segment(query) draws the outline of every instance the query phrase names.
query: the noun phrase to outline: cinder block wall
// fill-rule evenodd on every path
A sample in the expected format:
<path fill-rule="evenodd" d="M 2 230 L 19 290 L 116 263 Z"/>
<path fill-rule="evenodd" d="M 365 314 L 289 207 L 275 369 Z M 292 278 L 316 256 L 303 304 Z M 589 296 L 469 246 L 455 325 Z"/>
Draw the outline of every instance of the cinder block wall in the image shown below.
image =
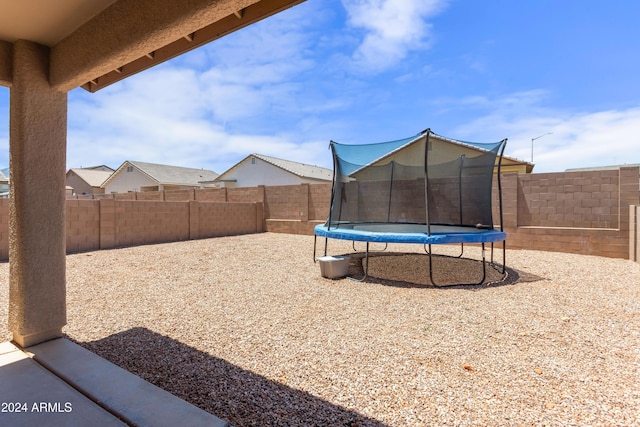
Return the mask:
<path fill-rule="evenodd" d="M 226 192 L 226 188 L 212 188 L 210 189 L 203 189 L 195 190 L 195 200 L 205 202 L 227 202 Z"/>
<path fill-rule="evenodd" d="M 503 176 L 503 201 L 504 227 L 508 234 L 507 245 L 512 248 L 558 251 L 621 258 L 630 258 L 630 246 L 633 241 L 632 234 L 631 206 L 640 206 L 640 167 L 624 167 L 617 170 L 536 174 L 526 175 L 508 174 Z"/>
<path fill-rule="evenodd" d="M 329 202 L 330 198 L 331 184 L 310 185 L 306 184 L 283 186 L 265 186 L 264 188 L 265 230 L 271 232 L 313 235 L 313 227 L 325 221 L 328 215 Z M 321 200 L 327 200 L 324 210 L 318 205 Z M 311 188 L 317 186 L 321 188 L 311 191 Z"/>
<path fill-rule="evenodd" d="M 568 227 L 581 228 L 618 228 L 620 223 L 619 208 L 620 170 L 583 172 L 579 176 L 563 173 L 553 173 L 525 175 L 518 177 L 520 191 L 517 192 L 518 215 L 518 226 L 525 226 Z"/>
<path fill-rule="evenodd" d="M 567 252 L 630 259 L 638 261 L 640 241 L 639 213 L 640 199 L 640 167 L 623 167 L 618 170 L 533 174 L 528 175 L 511 173 L 502 176 L 503 211 L 503 225 L 508 234 L 507 247 L 512 248 Z M 330 184 L 265 187 L 265 214 L 267 231 L 303 234 L 313 234 L 313 227 L 327 219 L 331 190 Z M 494 179 L 493 207 L 495 224 L 500 224 L 497 181 Z M 305 188 L 309 191 L 305 197 L 303 193 Z M 303 220 L 306 208 L 307 221 Z"/>
<path fill-rule="evenodd" d="M 169 242 L 219 236 L 255 233 L 264 231 L 264 215 L 262 203 L 252 202 L 248 203 L 206 202 L 192 200 L 176 201 L 164 201 L 166 195 L 156 192 L 147 194 L 143 193 L 128 193 L 93 199 L 79 199 L 75 198 L 67 200 L 66 223 L 66 247 L 68 253 L 135 245 Z M 0 199 L 0 260 L 8 260 L 9 224 L 9 199 Z M 189 192 L 173 191 L 169 198 L 189 199 Z"/>
<path fill-rule="evenodd" d="M 301 184 L 303 185 L 280 186 L 266 186 L 264 191 L 265 197 L 265 214 L 268 219 L 284 219 L 300 221 L 304 221 L 308 220 L 308 204 L 309 184 Z"/>
<path fill-rule="evenodd" d="M 135 193 L 136 199 L 137 200 L 158 201 L 163 201 L 164 199 L 164 192 L 162 191 L 148 191 L 150 192 L 145 192 Z"/>
<path fill-rule="evenodd" d="M 95 195 L 93 200 L 73 198 L 67 201 L 67 252 L 74 252 L 114 247 L 267 231 L 311 235 L 314 226 L 327 220 L 331 194 L 331 183 L 243 188 L 223 188 Z M 503 210 L 503 225 L 508 234 L 507 247 L 577 253 L 629 259 L 640 262 L 640 167 L 624 167 L 618 170 L 537 174 L 526 175 L 506 174 L 502 176 Z M 8 259 L 9 199 L 0 199 L 0 259 Z M 494 181 L 494 222 L 499 225 L 497 187 Z"/>
<path fill-rule="evenodd" d="M 264 198 L 265 186 L 259 186 L 257 187 L 229 188 L 227 190 L 226 188 L 227 202 L 263 202 Z"/>
<path fill-rule="evenodd" d="M 195 200 L 195 190 L 168 190 L 164 192 L 164 201 L 188 201 Z M 143 193 L 135 193 L 138 194 L 145 194 Z"/>
<path fill-rule="evenodd" d="M 67 252 L 78 252 L 92 250 L 100 247 L 100 200 L 67 200 L 66 223 L 66 244 Z"/>
<path fill-rule="evenodd" d="M 186 240 L 189 240 L 189 204 L 184 202 L 143 201 L 139 200 L 115 200 L 115 224 L 114 247 Z"/>
<path fill-rule="evenodd" d="M 233 235 L 254 233 L 263 231 L 263 212 L 261 203 L 202 203 L 195 201 L 189 204 L 190 210 L 189 218 L 191 219 L 190 232 L 190 238 L 194 239 Z"/>
<path fill-rule="evenodd" d="M 629 212 L 630 216 L 629 245 L 629 259 L 640 263 L 640 206 L 636 206 L 632 205 Z"/>
<path fill-rule="evenodd" d="M 328 217 L 328 207 L 330 206 L 331 196 L 331 184 L 318 184 L 314 185 L 308 185 L 309 193 L 309 221 L 320 221 L 324 223 Z"/>

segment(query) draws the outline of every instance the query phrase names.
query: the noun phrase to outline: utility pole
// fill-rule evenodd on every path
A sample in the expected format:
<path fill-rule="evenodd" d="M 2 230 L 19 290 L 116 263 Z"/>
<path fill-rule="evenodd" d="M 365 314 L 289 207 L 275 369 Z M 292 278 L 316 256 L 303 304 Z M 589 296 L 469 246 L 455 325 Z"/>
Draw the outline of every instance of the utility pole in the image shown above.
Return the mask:
<path fill-rule="evenodd" d="M 552 134 L 552 132 L 550 132 L 531 139 L 531 163 L 533 163 L 533 149 L 534 145 L 533 142 L 538 139 L 548 135 Z"/>

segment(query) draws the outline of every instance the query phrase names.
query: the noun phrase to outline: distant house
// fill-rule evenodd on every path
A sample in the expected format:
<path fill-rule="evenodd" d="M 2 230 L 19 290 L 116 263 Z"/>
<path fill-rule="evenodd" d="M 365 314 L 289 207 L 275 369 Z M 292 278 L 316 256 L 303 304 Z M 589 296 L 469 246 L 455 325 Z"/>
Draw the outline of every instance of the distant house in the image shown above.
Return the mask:
<path fill-rule="evenodd" d="M 9 168 L 5 168 L 5 169 L 0 170 L 0 198 L 5 198 L 9 197 L 9 191 L 10 187 L 9 174 L 10 176 Z"/>
<path fill-rule="evenodd" d="M 104 165 L 84 168 L 73 168 L 68 171 L 66 175 L 66 186 L 72 188 L 72 194 L 79 195 L 84 195 L 103 194 L 104 190 L 101 186 L 104 181 L 111 176 L 114 171 L 112 168 Z"/>
<path fill-rule="evenodd" d="M 215 180 L 202 184 L 212 184 L 219 187 L 252 187 L 260 185 L 293 185 L 305 183 L 323 183 L 332 181 L 333 173 L 331 169 L 268 156 L 259 154 L 251 154 L 220 175 Z"/>
<path fill-rule="evenodd" d="M 113 193 L 154 191 L 173 190 L 200 188 L 202 181 L 211 181 L 219 176 L 216 172 L 209 170 L 174 166 L 150 163 L 126 160 L 101 186 L 106 194 Z"/>
<path fill-rule="evenodd" d="M 620 169 L 622 167 L 640 167 L 640 164 L 636 163 L 634 164 L 624 164 L 616 165 L 594 166 L 590 167 L 574 168 L 566 169 L 565 172 L 578 172 L 593 171 L 616 170 Z"/>
<path fill-rule="evenodd" d="M 422 138 L 412 139 L 404 145 L 400 145 L 394 150 L 377 159 L 366 166 L 377 166 L 387 163 L 392 160 L 404 165 L 421 165 L 425 154 L 425 148 L 426 138 Z M 470 153 L 472 157 L 483 150 L 482 148 L 460 141 L 448 138 L 433 133 L 429 137 L 429 152 L 433 144 L 438 144 L 438 151 L 440 155 L 445 157 L 451 152 L 457 156 L 461 149 Z M 518 173 L 520 174 L 531 173 L 535 164 L 504 155 L 502 159 L 500 171 L 503 173 Z M 498 172 L 497 163 L 493 172 Z"/>

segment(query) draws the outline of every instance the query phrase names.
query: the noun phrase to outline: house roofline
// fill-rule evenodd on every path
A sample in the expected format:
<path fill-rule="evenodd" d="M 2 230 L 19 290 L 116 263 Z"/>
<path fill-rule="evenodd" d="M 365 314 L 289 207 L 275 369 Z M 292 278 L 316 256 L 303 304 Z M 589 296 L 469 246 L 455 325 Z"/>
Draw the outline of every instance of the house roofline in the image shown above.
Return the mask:
<path fill-rule="evenodd" d="M 223 182 L 226 180 L 220 178 L 231 171 L 250 158 L 253 157 L 257 158 L 263 161 L 284 171 L 294 175 L 302 178 L 320 181 L 325 181 L 323 179 L 309 176 L 302 174 L 297 173 L 278 164 L 273 162 L 271 159 L 282 160 L 282 161 L 296 163 L 305 166 L 313 167 L 321 169 L 325 169 L 331 171 L 330 169 L 315 165 L 308 164 L 300 162 L 293 161 L 255 153 L 251 153 L 236 163 L 231 167 L 225 171 L 220 174 L 214 181 L 217 182 Z M 325 180 L 330 183 L 331 179 L 330 179 Z"/>

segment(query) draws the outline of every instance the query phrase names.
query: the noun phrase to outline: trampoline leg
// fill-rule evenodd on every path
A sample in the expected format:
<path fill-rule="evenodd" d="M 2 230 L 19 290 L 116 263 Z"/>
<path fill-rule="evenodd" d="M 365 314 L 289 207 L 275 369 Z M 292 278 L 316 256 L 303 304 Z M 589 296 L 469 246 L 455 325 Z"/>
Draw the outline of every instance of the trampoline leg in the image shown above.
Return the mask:
<path fill-rule="evenodd" d="M 502 272 L 500 273 L 505 274 L 506 272 L 506 240 L 503 240 L 503 259 Z"/>
<path fill-rule="evenodd" d="M 383 249 L 381 250 L 371 251 L 374 252 L 385 252 L 388 247 L 388 243 L 385 243 L 385 245 Z M 355 241 L 352 241 L 352 247 L 354 252 L 357 252 L 357 248 L 355 246 Z"/>
<path fill-rule="evenodd" d="M 317 261 L 316 257 L 317 243 L 317 235 L 314 235 L 314 239 L 313 258 L 315 264 Z M 327 244 L 328 240 L 325 236 L 324 255 L 325 257 L 327 254 Z"/>
<path fill-rule="evenodd" d="M 316 262 L 316 251 L 317 239 L 317 235 L 314 235 L 314 241 L 313 256 L 313 260 L 315 264 Z"/>
<path fill-rule="evenodd" d="M 484 283 L 484 282 L 486 278 L 486 273 L 485 248 L 485 244 L 483 241 L 482 246 L 482 258 L 483 274 L 482 279 L 478 284 L 477 282 L 478 285 Z"/>
<path fill-rule="evenodd" d="M 429 254 L 431 251 L 431 245 L 429 244 L 423 244 L 425 253 Z M 461 258 L 464 252 L 464 243 L 461 243 L 461 250 L 460 254 L 455 258 Z M 427 246 L 429 246 L 429 250 L 427 250 Z"/>
<path fill-rule="evenodd" d="M 364 275 L 363 280 L 367 278 L 368 276 L 369 258 L 369 242 L 366 242 L 366 249 L 365 264 Z"/>
<path fill-rule="evenodd" d="M 502 268 L 503 269 L 499 270 L 497 268 L 495 269 L 501 273 L 501 274 L 506 275 L 506 240 L 503 240 L 502 243 L 503 248 L 502 249 L 503 255 L 502 264 Z M 494 264 L 493 264 L 494 266 L 496 265 Z"/>
<path fill-rule="evenodd" d="M 482 268 L 483 266 L 482 274 L 482 278 L 479 282 L 475 283 L 467 283 L 445 284 L 438 284 L 434 281 L 433 276 L 433 267 L 431 246 L 430 244 L 428 253 L 429 257 L 429 277 L 432 285 L 438 287 L 456 286 L 473 285 L 480 285 L 484 283 L 486 278 L 486 269 L 485 244 L 486 243 L 482 242 Z"/>
<path fill-rule="evenodd" d="M 366 242 L 365 262 L 364 265 L 364 275 L 361 279 L 357 279 L 352 277 L 348 277 L 348 279 L 360 282 L 362 282 L 368 278 L 369 257 L 369 242 Z"/>
<path fill-rule="evenodd" d="M 502 256 L 503 254 L 501 270 L 497 268 L 497 264 L 494 260 L 494 244 L 492 241 L 491 246 L 491 258 L 490 265 L 497 271 L 504 276 L 503 279 L 504 280 L 506 273 L 506 242 L 504 239 L 502 242 Z"/>
<path fill-rule="evenodd" d="M 491 264 L 493 264 L 493 242 L 491 242 Z"/>
<path fill-rule="evenodd" d="M 498 264 L 494 260 L 494 242 L 491 242 L 491 255 L 489 264 L 493 268 L 501 274 L 502 274 L 502 282 L 507 278 L 506 263 L 506 240 L 502 240 L 502 255 L 503 255 L 501 268 L 498 268 Z M 483 265 L 484 263 L 484 242 L 483 244 Z"/>
<path fill-rule="evenodd" d="M 431 244 L 428 245 L 429 249 L 428 251 L 429 263 L 429 275 L 430 281 L 433 286 L 438 286 L 435 282 L 433 278 L 433 270 L 432 255 L 432 251 Z"/>

